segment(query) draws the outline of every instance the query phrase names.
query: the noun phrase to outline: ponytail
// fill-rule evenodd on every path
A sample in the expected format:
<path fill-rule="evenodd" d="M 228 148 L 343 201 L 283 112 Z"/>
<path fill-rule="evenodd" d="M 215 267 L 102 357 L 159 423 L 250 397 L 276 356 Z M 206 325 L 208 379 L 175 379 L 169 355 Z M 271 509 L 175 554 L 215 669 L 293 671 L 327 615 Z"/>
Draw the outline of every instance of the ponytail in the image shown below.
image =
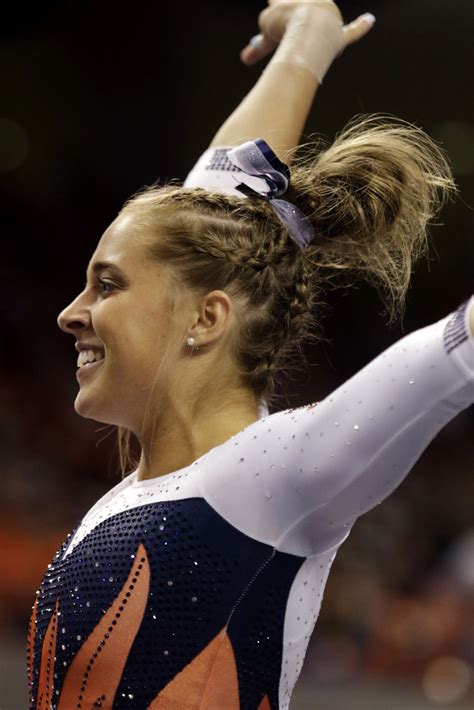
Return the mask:
<path fill-rule="evenodd" d="M 393 117 L 374 115 L 354 119 L 328 148 L 321 150 L 319 145 L 303 146 L 306 154 L 294 162 L 288 198 L 296 203 L 313 224 L 316 234 L 307 255 L 319 270 L 323 281 L 336 271 L 347 286 L 359 277 L 378 288 L 392 317 L 402 310 L 414 263 L 427 249 L 427 227 L 445 202 L 456 190 L 448 162 L 442 151 L 427 134 L 415 126 Z"/>

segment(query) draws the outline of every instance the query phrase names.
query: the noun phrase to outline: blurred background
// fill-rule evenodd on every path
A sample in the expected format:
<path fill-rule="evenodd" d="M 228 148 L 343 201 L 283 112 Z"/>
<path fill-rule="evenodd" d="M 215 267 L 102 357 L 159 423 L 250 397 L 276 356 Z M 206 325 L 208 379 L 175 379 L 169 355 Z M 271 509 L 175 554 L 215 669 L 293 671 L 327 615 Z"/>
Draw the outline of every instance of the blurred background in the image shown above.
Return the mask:
<path fill-rule="evenodd" d="M 26 709 L 26 629 L 35 591 L 57 547 L 97 498 L 120 479 L 112 430 L 78 417 L 72 409 L 76 386 L 74 341 L 57 330 L 56 314 L 82 289 L 87 263 L 100 236 L 131 192 L 159 177 L 183 179 L 220 124 L 257 79 L 262 67 L 248 69 L 239 63 L 239 50 L 256 31 L 256 17 L 265 4 L 256 0 L 124 4 L 64 1 L 60 3 L 8 4 L 1 23 L 0 196 L 2 220 L 2 257 L 0 261 L 0 451 L 1 469 L 0 528 L 0 709 Z M 291 706 L 293 710 L 377 710 L 473 707 L 474 600 L 474 411 L 472 407 L 452 421 L 433 442 L 402 486 L 385 502 L 360 520 L 339 554 L 330 577 L 321 614 Z M 472 292 L 474 268 L 474 108 L 472 97 L 472 43 L 474 19 L 473 0 L 410 0 L 340 1 L 346 21 L 367 10 L 378 16 L 374 31 L 360 44 L 348 49 L 329 71 L 305 130 L 332 138 L 355 113 L 391 112 L 424 128 L 446 147 L 462 194 L 447 208 L 433 234 L 431 256 L 416 268 L 403 322 L 388 327 L 375 292 L 367 287 L 329 293 L 325 343 L 308 350 L 309 368 L 285 387 L 287 407 L 321 399 L 383 349 L 405 333 L 444 317 Z"/>

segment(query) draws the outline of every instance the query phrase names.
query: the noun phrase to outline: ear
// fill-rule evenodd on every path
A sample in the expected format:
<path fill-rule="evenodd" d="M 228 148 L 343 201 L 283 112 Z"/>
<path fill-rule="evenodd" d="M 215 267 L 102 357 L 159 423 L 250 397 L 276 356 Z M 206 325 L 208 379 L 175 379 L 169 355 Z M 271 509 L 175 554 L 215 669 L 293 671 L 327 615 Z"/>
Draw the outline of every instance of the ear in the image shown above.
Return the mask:
<path fill-rule="evenodd" d="M 199 347 L 217 342 L 225 333 L 229 325 L 231 315 L 233 311 L 233 305 L 231 299 L 228 294 L 221 290 L 214 290 L 199 299 L 194 323 L 190 333 L 195 339 L 196 346 Z"/>

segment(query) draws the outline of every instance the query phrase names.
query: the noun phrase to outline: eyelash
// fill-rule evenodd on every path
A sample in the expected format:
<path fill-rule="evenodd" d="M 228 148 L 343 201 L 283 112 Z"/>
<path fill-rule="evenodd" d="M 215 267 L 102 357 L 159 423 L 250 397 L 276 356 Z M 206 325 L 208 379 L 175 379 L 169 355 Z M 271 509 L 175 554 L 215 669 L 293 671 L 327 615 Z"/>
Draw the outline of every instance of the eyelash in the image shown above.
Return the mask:
<path fill-rule="evenodd" d="M 103 295 L 107 295 L 111 293 L 114 290 L 115 286 L 112 282 L 106 280 L 100 279 L 98 279 L 98 281 L 99 287 Z M 106 289 L 111 289 L 109 290 L 104 290 Z"/>

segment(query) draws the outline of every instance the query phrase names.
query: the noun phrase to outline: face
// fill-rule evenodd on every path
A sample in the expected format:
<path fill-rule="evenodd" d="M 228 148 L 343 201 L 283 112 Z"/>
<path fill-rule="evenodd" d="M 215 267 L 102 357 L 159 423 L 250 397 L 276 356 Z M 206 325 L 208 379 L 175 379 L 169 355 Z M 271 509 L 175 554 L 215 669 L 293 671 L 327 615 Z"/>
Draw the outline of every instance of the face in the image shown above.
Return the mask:
<path fill-rule="evenodd" d="M 76 348 L 79 352 L 77 376 L 79 389 L 74 408 L 82 416 L 106 423 L 126 427 L 138 434 L 151 390 L 172 334 L 171 317 L 170 272 L 146 256 L 144 238 L 133 227 L 133 218 L 121 215 L 104 233 L 87 269 L 87 280 L 85 288 L 59 316 L 58 323 L 61 329 L 76 337 Z"/>

